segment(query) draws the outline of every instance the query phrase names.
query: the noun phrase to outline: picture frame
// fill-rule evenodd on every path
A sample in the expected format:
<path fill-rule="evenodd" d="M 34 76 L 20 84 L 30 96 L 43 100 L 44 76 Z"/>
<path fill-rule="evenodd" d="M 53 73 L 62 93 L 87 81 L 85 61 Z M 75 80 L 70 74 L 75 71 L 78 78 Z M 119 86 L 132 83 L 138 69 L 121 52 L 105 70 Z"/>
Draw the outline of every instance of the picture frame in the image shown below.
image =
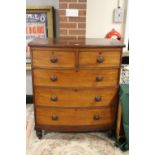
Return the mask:
<path fill-rule="evenodd" d="M 26 9 L 26 68 L 27 70 L 31 69 L 31 67 L 30 48 L 28 47 L 28 43 L 32 40 L 36 38 L 52 38 L 54 37 L 53 26 L 53 7 L 51 6 L 27 6 Z"/>

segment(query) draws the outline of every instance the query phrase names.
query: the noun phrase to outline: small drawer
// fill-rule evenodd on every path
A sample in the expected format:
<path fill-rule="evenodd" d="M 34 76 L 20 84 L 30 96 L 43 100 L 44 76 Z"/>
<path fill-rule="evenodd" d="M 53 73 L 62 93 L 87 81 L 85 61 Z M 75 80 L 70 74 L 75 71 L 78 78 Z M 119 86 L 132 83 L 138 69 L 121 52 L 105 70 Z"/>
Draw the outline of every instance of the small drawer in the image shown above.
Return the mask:
<path fill-rule="evenodd" d="M 79 53 L 79 66 L 82 67 L 118 67 L 120 66 L 121 52 L 120 50 L 104 49 L 81 49 Z"/>
<path fill-rule="evenodd" d="M 48 69 L 48 70 L 39 69 L 35 69 L 33 70 L 34 80 L 34 85 L 37 86 L 43 86 L 62 87 L 94 87 L 113 86 L 117 86 L 118 84 L 118 78 L 119 70 L 117 69 L 105 69 L 99 70 L 101 69 L 95 70 L 81 70 L 77 72 L 74 70 L 52 70 Z"/>
<path fill-rule="evenodd" d="M 36 118 L 37 124 L 44 125 L 69 125 L 73 126 L 86 125 L 107 125 L 112 124 L 114 119 L 114 108 L 112 107 L 100 109 L 79 109 L 81 108 L 73 109 L 53 108 L 41 107 L 43 108 L 37 107 L 36 110 Z"/>
<path fill-rule="evenodd" d="M 64 50 L 60 49 L 52 49 L 50 50 L 44 49 L 40 50 L 34 50 L 33 53 L 33 66 L 36 67 L 53 68 L 69 67 L 73 68 L 75 65 L 75 50 L 68 49 Z"/>
<path fill-rule="evenodd" d="M 54 89 L 48 88 L 36 87 L 35 90 L 35 103 L 36 105 L 54 107 L 93 107 L 110 106 L 114 104 L 116 100 L 117 96 L 117 90 L 116 88 L 94 89 Z"/>

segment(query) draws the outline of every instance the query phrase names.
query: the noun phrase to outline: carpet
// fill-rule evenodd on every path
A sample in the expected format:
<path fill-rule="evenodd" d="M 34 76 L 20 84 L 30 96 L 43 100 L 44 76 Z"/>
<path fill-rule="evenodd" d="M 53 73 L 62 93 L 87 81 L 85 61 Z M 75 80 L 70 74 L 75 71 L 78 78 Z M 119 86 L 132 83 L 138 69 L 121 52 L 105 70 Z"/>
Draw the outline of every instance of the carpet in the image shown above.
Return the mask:
<path fill-rule="evenodd" d="M 54 132 L 46 133 L 41 140 L 38 139 L 35 133 L 34 126 L 33 106 L 34 105 L 31 104 L 27 105 L 26 113 L 27 115 L 26 131 L 27 140 L 26 138 L 27 145 L 26 147 L 27 151 L 27 155 L 127 155 L 129 154 L 128 150 L 127 152 L 123 152 L 118 148 L 114 146 L 114 141 L 108 138 L 106 134 L 102 132 L 81 133 L 58 133 Z"/>

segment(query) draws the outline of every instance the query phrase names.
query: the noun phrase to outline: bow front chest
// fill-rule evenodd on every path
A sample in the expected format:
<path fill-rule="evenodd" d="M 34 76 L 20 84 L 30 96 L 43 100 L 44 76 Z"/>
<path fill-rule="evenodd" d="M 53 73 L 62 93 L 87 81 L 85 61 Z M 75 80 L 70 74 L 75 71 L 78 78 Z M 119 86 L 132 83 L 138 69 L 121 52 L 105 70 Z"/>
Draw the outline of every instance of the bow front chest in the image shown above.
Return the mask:
<path fill-rule="evenodd" d="M 122 51 L 124 44 L 120 41 L 105 39 L 72 39 L 64 38 L 62 39 L 37 39 L 29 43 L 31 51 L 32 68 L 33 88 L 34 104 L 35 124 L 36 134 L 40 139 L 42 136 L 42 130 L 66 132 L 77 132 L 105 130 L 111 130 L 115 129 L 117 111 L 118 93 L 120 71 Z"/>

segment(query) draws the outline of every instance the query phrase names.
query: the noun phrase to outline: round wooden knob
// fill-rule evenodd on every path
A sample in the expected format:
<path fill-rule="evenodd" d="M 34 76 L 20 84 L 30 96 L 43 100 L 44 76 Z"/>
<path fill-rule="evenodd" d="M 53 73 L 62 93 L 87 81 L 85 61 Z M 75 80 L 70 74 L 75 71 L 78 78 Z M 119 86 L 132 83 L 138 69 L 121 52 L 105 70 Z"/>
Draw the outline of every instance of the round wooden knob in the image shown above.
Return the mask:
<path fill-rule="evenodd" d="M 101 102 L 102 97 L 100 96 L 96 96 L 95 99 L 95 101 L 99 102 L 100 100 Z"/>
<path fill-rule="evenodd" d="M 51 60 L 52 63 L 56 63 L 58 60 L 56 57 L 52 57 Z"/>
<path fill-rule="evenodd" d="M 57 96 L 53 95 L 51 98 L 51 101 L 57 101 L 58 100 Z"/>
<path fill-rule="evenodd" d="M 51 116 L 52 120 L 58 120 L 58 116 L 55 114 L 54 114 Z"/>
<path fill-rule="evenodd" d="M 56 75 L 52 75 L 51 77 L 51 81 L 57 81 L 57 76 Z"/>
<path fill-rule="evenodd" d="M 99 56 L 97 59 L 98 64 L 99 63 L 103 63 L 104 59 L 102 56 Z"/>
<path fill-rule="evenodd" d="M 100 120 L 100 115 L 94 115 L 94 120 Z"/>
<path fill-rule="evenodd" d="M 102 81 L 103 79 L 104 78 L 100 75 L 97 75 L 96 77 L 96 81 Z"/>

